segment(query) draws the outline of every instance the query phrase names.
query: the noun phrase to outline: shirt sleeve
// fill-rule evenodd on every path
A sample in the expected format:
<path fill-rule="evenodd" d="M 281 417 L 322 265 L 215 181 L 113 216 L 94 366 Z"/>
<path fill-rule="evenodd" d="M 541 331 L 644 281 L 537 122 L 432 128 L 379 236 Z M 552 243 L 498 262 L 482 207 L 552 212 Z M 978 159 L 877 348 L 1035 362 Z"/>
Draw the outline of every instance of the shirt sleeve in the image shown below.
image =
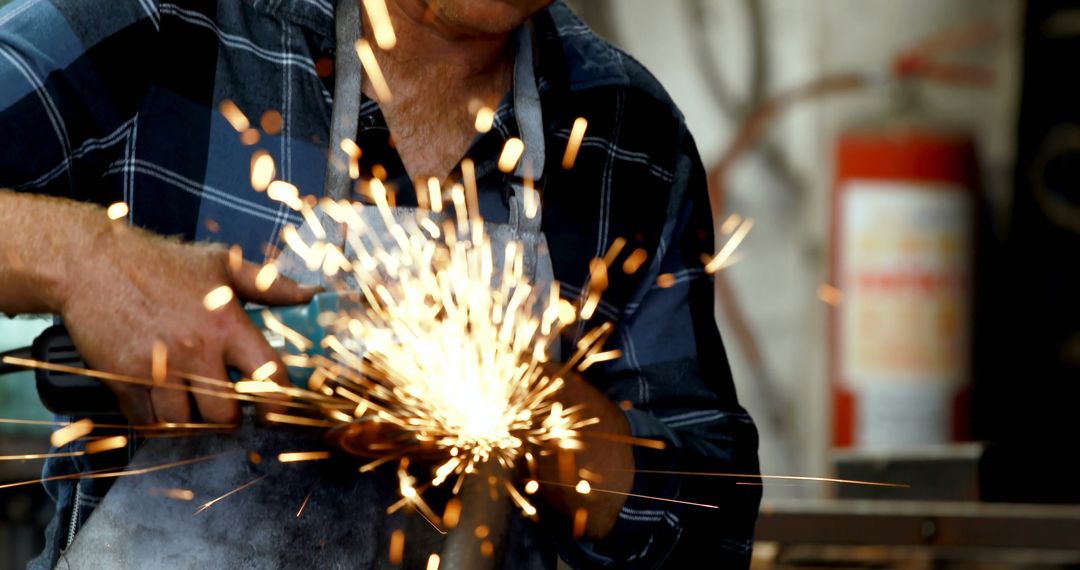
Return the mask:
<path fill-rule="evenodd" d="M 703 256 L 714 252 L 713 224 L 705 173 L 692 138 L 686 133 L 681 143 L 664 231 L 638 291 L 626 307 L 609 345 L 622 350 L 624 357 L 594 372 L 588 379 L 605 390 L 613 401 L 622 403 L 634 437 L 664 441 L 665 450 L 634 446 L 635 474 L 632 490 L 610 534 L 601 541 L 564 541 L 563 555 L 576 567 L 623 568 L 688 567 L 749 568 L 752 539 L 761 493 L 757 452 L 758 436 L 753 421 L 738 403 L 724 347 L 715 323 L 713 279 L 704 270 Z"/>
<path fill-rule="evenodd" d="M 79 188 L 92 182 L 92 177 L 126 148 L 134 134 L 135 117 L 153 71 L 153 43 L 157 34 L 159 17 L 155 0 L 14 0 L 0 11 L 0 188 L 81 198 Z"/>

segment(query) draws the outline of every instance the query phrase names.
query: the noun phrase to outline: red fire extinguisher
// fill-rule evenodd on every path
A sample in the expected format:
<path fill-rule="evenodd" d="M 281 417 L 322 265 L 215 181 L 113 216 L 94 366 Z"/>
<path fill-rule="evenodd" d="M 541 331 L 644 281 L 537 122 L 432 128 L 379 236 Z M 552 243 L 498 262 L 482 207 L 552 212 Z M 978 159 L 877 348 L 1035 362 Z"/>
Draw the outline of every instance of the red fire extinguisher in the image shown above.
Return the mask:
<path fill-rule="evenodd" d="M 997 36 L 997 27 L 988 21 L 974 21 L 950 28 L 920 41 L 896 57 L 888 71 L 846 72 L 824 75 L 768 98 L 745 119 L 728 148 L 710 170 L 709 182 L 716 219 L 725 206 L 725 180 L 732 166 L 758 142 L 773 119 L 795 103 L 844 92 L 881 89 L 883 78 L 901 95 L 895 110 L 880 118 L 848 129 L 837 141 L 835 186 L 833 194 L 829 294 L 821 297 L 834 306 L 829 315 L 829 374 L 833 408 L 833 443 L 835 447 L 906 448 L 967 439 L 969 430 L 972 280 L 977 170 L 973 139 L 967 132 L 921 116 L 911 96 L 920 81 L 964 87 L 984 87 L 993 80 L 989 69 L 946 61 L 942 56 L 988 43 Z M 759 349 L 733 290 L 723 274 L 716 274 L 717 298 L 752 369 L 764 369 Z M 773 404 L 767 417 L 782 434 L 782 406 Z M 773 394 L 770 382 L 761 382 Z"/>
<path fill-rule="evenodd" d="M 968 133 L 922 118 L 908 110 L 846 130 L 838 139 L 833 207 L 831 266 L 832 281 L 843 295 L 830 312 L 830 372 L 834 409 L 834 446 L 868 449 L 894 449 L 937 444 L 966 439 L 969 423 L 972 280 L 976 167 L 973 139 Z"/>

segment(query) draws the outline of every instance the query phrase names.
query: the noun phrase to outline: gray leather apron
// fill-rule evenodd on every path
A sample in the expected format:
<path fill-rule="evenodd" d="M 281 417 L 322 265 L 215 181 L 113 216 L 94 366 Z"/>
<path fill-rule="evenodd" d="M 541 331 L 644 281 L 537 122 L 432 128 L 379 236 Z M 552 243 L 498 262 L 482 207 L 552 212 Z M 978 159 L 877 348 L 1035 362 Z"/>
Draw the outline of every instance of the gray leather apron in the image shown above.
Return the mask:
<path fill-rule="evenodd" d="M 439 537 L 419 516 L 387 515 L 385 509 L 399 498 L 393 467 L 360 476 L 352 463 L 319 462 L 282 464 L 274 459 L 279 452 L 326 448 L 321 435 L 310 429 L 254 425 L 248 409 L 243 427 L 228 435 L 147 441 L 136 455 L 129 470 L 198 458 L 199 462 L 118 479 L 59 562 L 57 568 L 194 568 L 403 568 L 388 564 L 389 535 L 396 529 L 406 530 L 405 568 L 423 568 L 430 552 L 438 551 Z M 518 178 L 542 173 L 545 157 L 540 105 L 533 73 L 531 38 L 523 27 L 515 67 L 514 90 L 515 115 L 526 149 L 517 171 Z M 526 274 L 540 287 L 553 281 L 551 264 L 541 226 L 540 208 L 532 219 L 525 215 L 523 188 L 517 183 L 507 205 L 509 223 L 486 226 L 496 253 L 512 240 L 524 245 Z M 556 560 L 535 524 L 511 512 L 502 552 L 502 568 L 527 569 L 553 568 Z M 354 98 L 335 88 L 334 123 L 356 132 L 359 88 Z M 358 0 L 340 0 L 338 34 L 359 29 Z M 306 283 L 323 282 L 322 274 L 305 271 L 303 264 L 285 256 L 279 260 L 285 275 Z M 332 151 L 327 173 L 328 196 L 341 197 L 341 187 L 352 189 L 348 175 L 336 167 Z M 164 489 L 191 489 L 197 496 L 192 502 L 169 499 Z M 201 504 L 245 485 L 250 485 L 196 515 Z M 359 64 L 354 56 L 343 58 L 339 48 L 338 66 Z M 399 209 L 401 217 L 415 216 L 415 210 Z M 257 463 L 250 460 L 252 451 L 265 459 Z M 338 137 L 329 148 L 338 150 Z"/>

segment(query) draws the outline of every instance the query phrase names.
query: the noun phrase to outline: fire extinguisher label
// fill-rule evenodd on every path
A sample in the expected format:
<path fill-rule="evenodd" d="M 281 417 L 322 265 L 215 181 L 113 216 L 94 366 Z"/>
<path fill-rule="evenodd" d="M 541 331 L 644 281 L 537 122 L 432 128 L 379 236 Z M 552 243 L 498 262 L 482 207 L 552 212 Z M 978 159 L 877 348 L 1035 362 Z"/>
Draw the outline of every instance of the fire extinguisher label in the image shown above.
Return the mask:
<path fill-rule="evenodd" d="M 972 203 L 970 191 L 960 186 L 929 183 L 867 180 L 849 180 L 841 192 L 840 274 L 844 301 L 840 304 L 840 362 L 843 382 L 864 395 L 875 387 L 892 392 L 903 386 L 932 388 L 934 393 L 946 393 L 969 380 L 968 350 L 971 334 L 969 322 L 970 296 Z"/>

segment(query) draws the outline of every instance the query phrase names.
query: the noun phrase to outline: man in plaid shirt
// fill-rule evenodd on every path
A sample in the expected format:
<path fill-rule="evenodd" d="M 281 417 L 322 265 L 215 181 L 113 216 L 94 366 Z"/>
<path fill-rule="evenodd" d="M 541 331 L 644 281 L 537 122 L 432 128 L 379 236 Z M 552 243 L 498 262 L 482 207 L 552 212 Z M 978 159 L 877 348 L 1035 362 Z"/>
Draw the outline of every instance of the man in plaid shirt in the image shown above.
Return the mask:
<path fill-rule="evenodd" d="M 597 315 L 618 325 L 609 345 L 625 356 L 571 380 L 562 398 L 603 419 L 604 430 L 667 442 L 665 451 L 617 445 L 593 445 L 578 464 L 605 476 L 605 487 L 627 494 L 580 495 L 551 490 L 543 549 L 582 567 L 748 567 L 760 486 L 699 473 L 757 474 L 757 430 L 737 401 L 723 346 L 713 319 L 713 288 L 700 260 L 714 245 L 706 176 L 684 118 L 656 80 L 632 58 L 595 36 L 564 4 L 547 0 L 390 0 L 399 45 L 376 55 L 395 96 L 379 102 L 366 82 L 358 116 L 361 177 L 379 176 L 395 189 L 398 206 L 418 206 L 413 180 L 434 176 L 449 183 L 460 179 L 465 157 L 475 166 L 482 213 L 491 223 L 505 223 L 512 178 L 495 166 L 505 141 L 523 134 L 514 82 L 534 82 L 542 147 L 548 151 L 535 183 L 543 195 L 542 226 L 562 293 L 573 300 L 586 287 L 589 261 L 621 237 L 628 241 L 617 263 L 638 248 L 649 254 L 645 265 L 631 276 L 615 270 Z M 95 368 L 148 377 L 154 340 L 166 344 L 171 367 L 222 379 L 228 365 L 246 374 L 277 357 L 243 314 L 239 300 L 212 314 L 201 307 L 204 294 L 225 283 L 243 300 L 272 304 L 302 303 L 312 292 L 281 278 L 265 293 L 254 287 L 253 273 L 278 246 L 281 227 L 302 222 L 292 210 L 251 189 L 248 170 L 254 151 L 267 151 L 276 162 L 275 176 L 312 195 L 321 195 L 326 169 L 334 83 L 335 5 L 329 0 L 16 0 L 0 13 L 0 188 L 0 246 L 0 310 L 8 314 L 50 312 L 62 316 L 85 360 Z M 113 387 L 132 422 L 237 421 L 239 411 L 231 400 L 196 395 L 194 411 L 180 390 Z M 102 480 L 51 481 L 58 509 L 40 565 L 51 566 L 104 493 Z M 572 169 L 559 161 L 578 116 L 589 124 Z M 585 539 L 572 541 L 565 515 L 584 505 L 590 512 Z M 47 464 L 48 475 L 100 468 L 81 457 Z M 129 231 L 109 221 L 101 207 L 121 200 L 129 206 Z M 242 137 L 228 120 L 218 109 L 228 100 L 251 120 Z M 495 110 L 491 127 L 476 134 L 474 115 L 482 105 Z M 246 263 L 230 262 L 224 249 L 206 242 L 241 246 Z M 515 70 L 520 49 L 532 50 L 531 69 Z M 716 505 L 714 510 L 645 496 Z"/>

